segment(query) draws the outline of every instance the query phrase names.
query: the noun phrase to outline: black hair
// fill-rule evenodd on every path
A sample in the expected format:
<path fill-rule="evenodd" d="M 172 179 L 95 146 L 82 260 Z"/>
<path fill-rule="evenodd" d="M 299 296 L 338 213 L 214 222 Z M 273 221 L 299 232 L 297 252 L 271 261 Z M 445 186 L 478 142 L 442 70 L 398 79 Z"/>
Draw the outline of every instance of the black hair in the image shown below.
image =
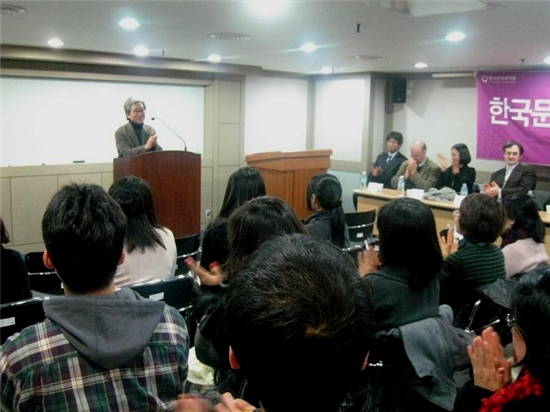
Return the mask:
<path fill-rule="evenodd" d="M 493 243 L 501 233 L 505 223 L 505 213 L 503 208 L 497 199 L 480 193 L 472 193 L 463 200 L 459 208 L 459 227 L 460 231 L 465 238 L 472 243 Z"/>
<path fill-rule="evenodd" d="M 460 164 L 463 165 L 468 165 L 471 161 L 471 156 L 468 148 L 466 144 L 460 143 L 458 143 L 453 146 L 452 146 L 451 150 L 454 149 L 459 153 Z"/>
<path fill-rule="evenodd" d="M 505 142 L 502 149 L 504 154 L 506 150 L 507 149 L 515 145 L 519 148 L 519 151 L 520 155 L 523 155 L 524 151 L 524 149 L 523 145 L 519 142 L 515 140 L 510 140 Z"/>
<path fill-rule="evenodd" d="M 153 250 L 158 245 L 166 249 L 159 235 L 155 229 L 163 229 L 158 223 L 154 209 L 152 194 L 149 184 L 145 180 L 132 175 L 128 175 L 121 178 L 114 182 L 109 189 L 109 194 L 122 208 L 127 218 L 127 229 L 125 242 L 128 253 L 130 253 L 137 248 L 142 251 L 148 248 Z"/>
<path fill-rule="evenodd" d="M 503 205 L 508 219 L 514 220 L 513 225 L 505 235 L 507 240 L 507 244 L 514 243 L 516 240 L 521 239 L 520 232 L 529 238 L 531 238 L 537 243 L 544 243 L 545 229 L 544 225 L 538 212 L 538 207 L 536 202 L 531 196 L 523 194 L 515 194 L 504 198 Z"/>
<path fill-rule="evenodd" d="M 229 256 L 224 268 L 226 275 L 225 282 L 229 282 L 234 275 L 239 271 L 251 255 L 262 243 L 271 238 L 285 234 L 306 233 L 304 226 L 289 206 L 281 199 L 269 196 L 263 196 L 252 199 L 234 211 L 228 220 Z"/>
<path fill-rule="evenodd" d="M 546 388 L 550 383 L 550 336 L 547 330 L 547 325 L 550 324 L 550 267 L 548 267 L 538 282 L 520 282 L 512 295 L 511 304 L 511 310 L 510 314 L 516 323 L 515 327 L 517 332 L 521 335 L 525 342 L 526 346 L 526 353 L 523 359 L 518 361 L 533 375 L 541 379 L 542 383 Z"/>
<path fill-rule="evenodd" d="M 299 234 L 274 238 L 262 244 L 228 287 L 226 295 L 226 328 L 229 342 L 244 374 L 266 411 L 287 411 L 290 398 L 293 410 L 306 410 L 320 412 L 333 412 L 337 410 L 353 380 L 357 378 L 373 340 L 374 317 L 370 293 L 366 282 L 362 282 L 352 259 L 335 246 L 314 237 Z"/>
<path fill-rule="evenodd" d="M 1 244 L 6 244 L 10 242 L 10 236 L 8 231 L 7 228 L 6 228 L 2 218 L 0 218 L 1 234 Z"/>
<path fill-rule="evenodd" d="M 342 187 L 337 177 L 330 174 L 319 174 L 312 177 L 308 183 L 306 199 L 308 208 L 312 211 L 311 198 L 314 194 L 321 208 L 326 211 L 330 211 L 331 223 L 331 241 L 341 248 L 346 247 L 345 240 L 345 232 L 347 229 L 345 223 L 345 214 L 342 207 Z"/>
<path fill-rule="evenodd" d="M 69 290 L 76 293 L 86 293 L 102 289 L 110 285 L 114 277 L 116 269 L 122 253 L 126 228 L 126 218 L 120 206 L 99 185 L 74 183 L 63 187 L 52 197 L 42 218 L 42 230 L 45 246 L 58 275 Z"/>
<path fill-rule="evenodd" d="M 377 225 L 379 233 L 379 255 L 383 266 L 390 269 L 406 270 L 409 274 L 409 286 L 412 291 L 418 291 L 427 286 L 440 270 L 443 262 L 436 229 L 435 220 L 430 208 L 418 200 L 410 198 L 399 198 L 393 200 L 381 207 L 378 214 Z"/>
<path fill-rule="evenodd" d="M 402 133 L 394 131 L 393 131 L 389 133 L 386 138 L 386 142 L 391 139 L 393 139 L 401 146 L 403 143 L 403 137 Z"/>

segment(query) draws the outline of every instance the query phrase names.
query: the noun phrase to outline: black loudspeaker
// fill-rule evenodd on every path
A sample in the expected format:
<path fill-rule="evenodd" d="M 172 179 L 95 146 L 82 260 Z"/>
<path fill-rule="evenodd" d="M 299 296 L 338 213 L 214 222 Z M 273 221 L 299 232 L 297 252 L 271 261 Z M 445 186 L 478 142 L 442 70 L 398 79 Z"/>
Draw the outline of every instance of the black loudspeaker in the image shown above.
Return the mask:
<path fill-rule="evenodd" d="M 392 103 L 406 103 L 407 80 L 404 78 L 392 78 L 390 89 L 391 89 L 391 97 Z"/>

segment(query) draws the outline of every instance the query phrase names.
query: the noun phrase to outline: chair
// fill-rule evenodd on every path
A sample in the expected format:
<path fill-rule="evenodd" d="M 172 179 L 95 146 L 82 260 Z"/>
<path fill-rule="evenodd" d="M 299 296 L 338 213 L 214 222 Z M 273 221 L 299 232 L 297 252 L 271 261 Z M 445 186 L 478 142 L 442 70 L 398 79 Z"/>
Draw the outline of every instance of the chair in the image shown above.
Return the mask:
<path fill-rule="evenodd" d="M 40 322 L 44 320 L 45 316 L 43 308 L 43 302 L 49 298 L 36 297 L 28 299 L 4 304 L 0 305 L 0 344 L 3 344 L 9 336 L 19 332 L 26 327 Z"/>
<path fill-rule="evenodd" d="M 55 271 L 45 266 L 43 262 L 43 252 L 30 252 L 25 255 L 25 262 L 29 275 L 29 279 L 30 289 L 48 295 L 64 295 L 63 286 Z"/>
<path fill-rule="evenodd" d="M 195 258 L 195 260 L 199 260 L 201 251 L 200 244 L 200 238 L 199 234 L 196 234 L 181 238 L 175 239 L 177 251 L 177 262 L 176 275 L 184 275 L 190 271 L 184 261 L 186 258 L 191 257 Z"/>
<path fill-rule="evenodd" d="M 176 275 L 175 277 L 130 285 L 128 286 L 142 296 L 149 299 L 162 301 L 178 310 L 184 319 L 185 319 L 190 339 L 190 345 L 193 346 L 194 342 L 194 334 L 196 327 L 192 301 L 194 296 L 194 289 L 195 281 L 193 275 L 188 274 L 184 275 Z"/>
<path fill-rule="evenodd" d="M 350 245 L 364 245 L 372 235 L 376 216 L 376 210 L 371 210 L 373 211 L 350 213 L 345 213 L 345 220 L 348 227 L 349 238 L 350 240 Z"/>

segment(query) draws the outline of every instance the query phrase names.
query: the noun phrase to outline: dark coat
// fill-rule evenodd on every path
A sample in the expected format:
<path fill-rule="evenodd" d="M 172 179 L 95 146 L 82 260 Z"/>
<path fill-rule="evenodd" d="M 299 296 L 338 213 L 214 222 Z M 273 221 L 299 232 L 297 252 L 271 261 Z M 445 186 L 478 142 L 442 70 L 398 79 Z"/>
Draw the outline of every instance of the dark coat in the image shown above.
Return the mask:
<path fill-rule="evenodd" d="M 389 163 L 386 163 L 388 153 L 381 153 L 377 158 L 373 166 L 377 166 L 381 167 L 382 171 L 380 175 L 376 176 L 369 174 L 368 179 L 369 182 L 383 183 L 384 188 L 391 188 L 391 179 L 396 173 L 400 166 L 408 158 L 399 152 L 395 154 L 395 155 Z"/>

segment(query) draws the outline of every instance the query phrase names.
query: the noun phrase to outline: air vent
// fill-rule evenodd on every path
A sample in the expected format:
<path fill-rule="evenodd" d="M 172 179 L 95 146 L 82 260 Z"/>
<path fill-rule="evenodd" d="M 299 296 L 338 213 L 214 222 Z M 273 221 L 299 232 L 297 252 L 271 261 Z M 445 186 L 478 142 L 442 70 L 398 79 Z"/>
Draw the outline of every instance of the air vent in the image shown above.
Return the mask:
<path fill-rule="evenodd" d="M 235 33 L 214 33 L 209 36 L 210 38 L 218 40 L 226 40 L 239 41 L 243 41 L 250 40 L 251 36 L 243 34 Z"/>

